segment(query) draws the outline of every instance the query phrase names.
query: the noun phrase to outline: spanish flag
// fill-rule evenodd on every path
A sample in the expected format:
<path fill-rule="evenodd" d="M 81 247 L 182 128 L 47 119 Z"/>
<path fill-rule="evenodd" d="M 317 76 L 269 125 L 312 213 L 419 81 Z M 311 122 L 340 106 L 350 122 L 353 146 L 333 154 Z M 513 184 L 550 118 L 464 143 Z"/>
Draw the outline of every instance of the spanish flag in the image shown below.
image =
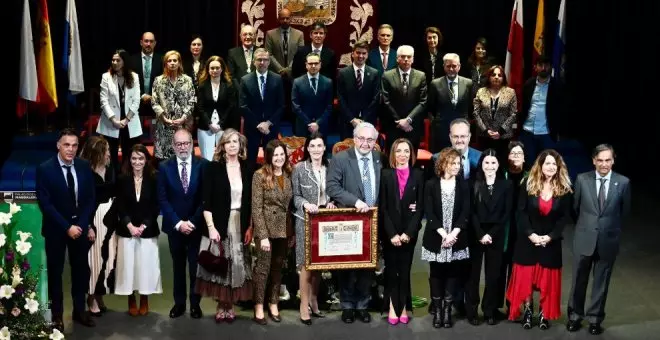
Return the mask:
<path fill-rule="evenodd" d="M 544 55 L 544 0 L 539 0 L 537 14 L 535 32 L 534 36 L 533 51 L 532 61 L 534 66 L 540 56 Z"/>
<path fill-rule="evenodd" d="M 37 67 L 38 83 L 38 87 L 37 102 L 39 107 L 39 111 L 43 113 L 52 113 L 58 106 L 53 55 L 48 13 L 47 0 L 39 0 L 39 46 Z"/>

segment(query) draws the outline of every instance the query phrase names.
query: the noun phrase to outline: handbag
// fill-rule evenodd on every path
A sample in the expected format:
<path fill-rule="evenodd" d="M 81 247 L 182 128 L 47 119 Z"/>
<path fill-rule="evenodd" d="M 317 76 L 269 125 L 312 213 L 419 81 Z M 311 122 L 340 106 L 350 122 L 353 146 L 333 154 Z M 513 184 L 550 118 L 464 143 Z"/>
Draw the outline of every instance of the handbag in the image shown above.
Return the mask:
<path fill-rule="evenodd" d="M 210 250 L 214 242 L 210 240 L 208 248 L 206 250 L 202 250 L 198 256 L 198 264 L 203 268 L 212 274 L 226 276 L 229 265 L 229 260 L 223 256 L 223 248 L 222 243 L 218 244 L 219 250 L 219 255 L 214 255 Z"/>

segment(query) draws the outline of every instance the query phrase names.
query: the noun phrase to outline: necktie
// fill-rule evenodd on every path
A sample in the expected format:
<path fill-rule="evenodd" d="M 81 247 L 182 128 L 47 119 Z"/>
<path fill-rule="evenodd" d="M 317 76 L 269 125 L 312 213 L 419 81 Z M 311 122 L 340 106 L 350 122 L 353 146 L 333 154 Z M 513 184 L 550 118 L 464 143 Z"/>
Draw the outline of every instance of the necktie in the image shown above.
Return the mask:
<path fill-rule="evenodd" d="M 598 193 L 599 208 L 602 210 L 604 207 L 605 201 L 606 199 L 605 184 L 607 180 L 606 178 L 599 178 L 600 182 L 599 195 Z"/>
<path fill-rule="evenodd" d="M 467 179 L 467 177 L 465 173 L 464 162 L 466 158 L 463 154 L 461 157 L 461 158 L 459 174 L 458 173 L 459 178 L 463 179 Z"/>
<path fill-rule="evenodd" d="M 362 80 L 361 69 L 357 69 L 356 84 L 357 89 L 359 90 L 361 89 L 363 85 Z"/>
<path fill-rule="evenodd" d="M 247 49 L 245 49 L 245 57 L 248 70 L 251 70 L 253 66 L 252 63 L 252 55 L 251 50 Z"/>
<path fill-rule="evenodd" d="M 432 79 L 435 79 L 435 72 L 436 56 L 435 54 L 431 54 L 431 57 L 430 55 L 432 70 L 431 75 Z"/>
<path fill-rule="evenodd" d="M 75 190 L 75 182 L 71 169 L 72 166 L 68 165 L 63 165 L 64 168 L 66 168 L 67 172 L 66 178 L 68 190 L 71 199 L 77 207 L 77 202 Z"/>
<path fill-rule="evenodd" d="M 314 49 L 314 51 L 312 51 L 316 54 L 319 54 L 320 56 L 320 50 L 318 49 Z"/>
<path fill-rule="evenodd" d="M 144 87 L 145 93 L 150 93 L 150 89 L 151 83 L 150 84 L 151 68 L 151 56 L 144 55 L 143 60 L 143 64 L 144 73 L 143 71 Z"/>
<path fill-rule="evenodd" d="M 374 200 L 371 183 L 370 173 L 369 158 L 367 157 L 362 157 L 361 159 L 363 162 L 363 175 L 362 180 L 366 203 L 369 207 L 374 206 Z"/>
<path fill-rule="evenodd" d="M 388 61 L 387 54 L 388 53 L 383 52 L 382 55 L 383 56 L 382 63 L 383 70 L 387 70 Z"/>
<path fill-rule="evenodd" d="M 317 92 L 317 82 L 316 84 L 317 79 L 314 77 L 310 78 L 310 79 L 312 87 L 313 90 L 316 95 Z"/>
<path fill-rule="evenodd" d="M 449 84 L 449 88 L 451 103 L 455 106 L 457 101 L 456 101 L 455 97 L 455 93 L 454 88 L 453 89 L 455 83 L 454 81 L 450 81 Z"/>
<path fill-rule="evenodd" d="M 407 94 L 408 86 L 408 78 L 407 80 L 408 75 L 407 73 L 403 73 L 402 75 L 403 79 L 403 90 L 405 94 Z"/>
<path fill-rule="evenodd" d="M 283 49 L 284 61 L 285 65 L 284 66 L 288 65 L 288 30 L 284 30 L 286 31 L 283 31 Z"/>
<path fill-rule="evenodd" d="M 265 78 L 262 74 L 262 76 L 260 76 L 261 85 L 260 86 L 260 91 L 262 99 L 262 100 L 264 99 L 265 85 Z"/>
<path fill-rule="evenodd" d="M 181 172 L 181 180 L 184 193 L 187 193 L 189 186 L 188 176 L 187 169 L 186 164 L 187 166 L 187 162 L 181 162 L 182 169 Z"/>

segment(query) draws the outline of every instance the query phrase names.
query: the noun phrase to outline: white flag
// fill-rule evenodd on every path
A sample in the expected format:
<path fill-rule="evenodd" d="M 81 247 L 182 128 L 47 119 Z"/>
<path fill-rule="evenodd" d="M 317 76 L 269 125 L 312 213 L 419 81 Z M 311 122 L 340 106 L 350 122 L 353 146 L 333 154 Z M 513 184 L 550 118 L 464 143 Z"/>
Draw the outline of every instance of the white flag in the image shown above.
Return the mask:
<path fill-rule="evenodd" d="M 21 59 L 19 96 L 24 99 L 31 101 L 36 101 L 38 89 L 38 84 L 35 57 L 32 32 L 32 25 L 28 0 L 24 0 L 24 5 L 22 22 L 20 56 Z"/>
<path fill-rule="evenodd" d="M 68 70 L 69 84 L 69 89 L 72 94 L 76 94 L 84 92 L 84 83 L 82 65 L 82 61 L 80 43 L 80 37 L 78 28 L 77 13 L 75 4 L 75 0 L 68 0 L 66 10 L 66 22 L 67 30 L 64 54 L 65 52 L 65 66 Z"/>

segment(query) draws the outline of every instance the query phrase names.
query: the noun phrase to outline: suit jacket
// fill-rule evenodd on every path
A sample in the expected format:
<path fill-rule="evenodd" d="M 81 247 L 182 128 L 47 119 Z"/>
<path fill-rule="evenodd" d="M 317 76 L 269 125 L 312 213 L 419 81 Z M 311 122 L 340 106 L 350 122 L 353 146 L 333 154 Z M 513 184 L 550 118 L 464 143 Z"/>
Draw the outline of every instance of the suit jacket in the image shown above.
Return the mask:
<path fill-rule="evenodd" d="M 119 138 L 119 129 L 114 126 L 110 120 L 113 116 L 120 120 L 121 114 L 121 107 L 120 94 L 117 81 L 117 76 L 107 72 L 102 75 L 100 87 L 100 106 L 103 114 L 100 117 L 96 132 L 102 135 L 115 138 Z M 138 113 L 140 105 L 140 99 L 139 78 L 136 73 L 132 73 L 133 81 L 134 86 L 132 88 L 124 87 L 124 113 L 128 116 L 130 111 L 135 115 L 128 122 L 128 132 L 130 138 L 139 137 L 142 133 L 141 121 Z"/>
<path fill-rule="evenodd" d="M 620 238 L 624 219 L 630 214 L 631 198 L 630 179 L 616 172 L 612 172 L 607 193 L 604 208 L 600 209 L 596 188 L 598 184 L 595 171 L 591 171 L 578 175 L 575 185 L 575 191 L 573 207 L 576 217 L 576 227 L 574 239 L 574 248 L 576 255 L 592 256 L 597 246 L 599 256 L 604 260 L 614 261 L 618 253 Z"/>
<path fill-rule="evenodd" d="M 254 237 L 258 240 L 280 238 L 286 238 L 292 234 L 288 222 L 288 218 L 292 211 L 292 188 L 290 175 L 283 171 L 284 181 L 283 190 L 279 185 L 276 179 L 274 179 L 272 189 L 266 188 L 263 182 L 264 176 L 261 170 L 255 172 L 252 181 L 252 218 L 254 226 Z"/>
<path fill-rule="evenodd" d="M 293 202 L 295 210 L 294 215 L 299 220 L 304 221 L 305 215 L 304 204 L 309 203 L 319 205 L 320 197 L 320 184 L 313 172 L 311 160 L 300 162 L 295 165 L 292 175 Z M 326 197 L 326 204 L 330 202 L 329 197 Z M 328 171 L 326 167 L 326 178 Z M 325 190 L 326 196 L 329 196 Z M 327 183 L 323 183 L 324 187 Z"/>
<path fill-rule="evenodd" d="M 560 197 L 552 197 L 552 207 L 548 215 L 542 216 L 539 210 L 539 196 L 535 196 L 529 195 L 526 188 L 527 184 L 527 178 L 522 183 L 519 195 L 518 205 L 518 242 L 516 242 L 513 258 L 513 262 L 522 265 L 534 265 L 539 264 L 546 268 L 562 268 L 562 234 L 565 225 L 571 221 L 571 193 Z M 533 233 L 550 236 L 551 242 L 544 247 L 535 246 L 528 238 Z"/>
<path fill-rule="evenodd" d="M 307 74 L 306 74 L 294 80 L 291 94 L 292 110 L 297 117 L 296 126 L 296 134 L 305 133 L 301 136 L 307 135 L 307 125 L 315 121 L 324 131 L 327 126 L 332 110 L 333 101 L 334 97 L 332 80 L 320 74 L 317 81 L 317 91 L 315 93 L 310 84 L 310 80 Z"/>
<path fill-rule="evenodd" d="M 415 168 L 411 168 L 409 176 L 405 186 L 403 196 L 400 195 L 399 184 L 396 169 L 387 168 L 382 170 L 380 185 L 379 210 L 381 218 L 381 227 L 382 235 L 387 237 L 386 241 L 397 235 L 404 233 L 410 237 L 415 242 L 420 229 L 424 206 L 424 174 L 422 170 Z M 416 204 L 415 210 L 410 209 L 410 204 Z"/>
<path fill-rule="evenodd" d="M 253 62 L 249 65 L 248 66 L 245 57 L 244 47 L 242 45 L 230 49 L 228 52 L 227 61 L 227 66 L 229 69 L 233 78 L 237 79 L 240 81 L 246 74 L 254 72 L 256 69 Z M 253 45 L 252 52 L 257 49 Z M 253 55 L 253 60 L 254 62 L 254 53 Z"/>
<path fill-rule="evenodd" d="M 422 127 L 423 121 L 426 116 L 427 90 L 425 75 L 423 72 L 411 68 L 408 73 L 408 89 L 404 93 L 400 69 L 398 68 L 384 72 L 382 78 L 382 92 L 385 114 L 381 115 L 381 123 L 384 129 L 391 129 L 396 128 L 396 120 L 407 118 L 412 119 L 412 125 L 417 129 L 419 133 L 423 133 Z"/>
<path fill-rule="evenodd" d="M 481 156 L 482 152 L 478 150 L 471 147 L 468 147 L 467 157 L 469 162 L 470 168 L 469 174 L 471 179 L 475 176 L 478 169 L 479 164 L 479 160 Z M 433 154 L 432 159 L 434 164 L 437 160 L 438 160 L 440 152 Z"/>
<path fill-rule="evenodd" d="M 366 60 L 367 65 L 372 67 L 376 69 L 382 75 L 385 71 L 394 69 L 397 65 L 397 53 L 396 49 L 390 46 L 388 54 L 387 66 L 386 69 L 383 69 L 383 66 L 379 47 L 373 49 L 369 51 L 367 61 Z"/>
<path fill-rule="evenodd" d="M 141 53 L 135 54 L 132 58 L 132 64 L 135 71 L 138 74 L 140 87 L 140 95 L 145 94 L 151 95 L 153 88 L 153 83 L 157 77 L 163 74 L 163 55 L 159 53 L 154 52 L 152 55 L 151 62 L 150 87 L 150 91 L 147 93 L 145 93 L 144 80 L 144 76 L 143 71 L 144 71 L 142 55 Z"/>
<path fill-rule="evenodd" d="M 380 100 L 381 77 L 377 70 L 369 66 L 364 66 L 363 85 L 361 89 L 357 89 L 356 77 L 353 65 L 352 64 L 341 69 L 338 74 L 337 85 L 338 98 L 340 111 L 343 116 L 343 120 L 348 123 L 354 118 L 358 118 L 371 123 L 375 125 L 377 118 L 377 110 Z"/>
<path fill-rule="evenodd" d="M 365 197 L 362 180 L 355 148 L 351 147 L 334 155 L 330 163 L 327 178 L 327 192 L 331 199 L 336 202 L 338 207 L 353 208 L 358 200 L 366 202 Z M 377 200 L 379 196 L 380 178 L 383 165 L 383 157 L 381 153 L 374 150 L 372 153 L 373 166 L 375 173 L 375 187 L 374 198 Z"/>
<path fill-rule="evenodd" d="M 551 78 L 548 89 L 546 101 L 546 112 L 547 126 L 551 137 L 556 138 L 561 126 L 562 118 L 561 116 L 565 109 L 565 100 L 562 86 L 556 79 Z M 536 78 L 534 77 L 527 80 L 523 86 L 522 91 L 522 108 L 518 115 L 518 126 L 522 128 L 529 115 L 529 111 L 531 107 L 532 98 L 536 85 Z"/>
<path fill-rule="evenodd" d="M 338 64 L 337 56 L 333 50 L 327 44 L 323 44 L 321 51 L 321 68 L 320 73 L 325 76 L 334 81 L 336 79 Z M 314 50 L 312 45 L 300 46 L 294 56 L 291 75 L 294 79 L 306 74 L 306 56 Z"/>
<path fill-rule="evenodd" d="M 433 66 L 430 53 L 427 48 L 422 49 L 415 55 L 413 67 L 424 72 L 426 76 L 427 85 L 430 85 L 431 81 L 435 79 L 439 78 L 445 75 L 442 57 L 443 59 L 444 54 L 442 51 L 438 50 L 436 54 L 435 68 L 431 67 Z"/>
<path fill-rule="evenodd" d="M 150 238 L 157 237 L 160 233 L 157 218 L 160 212 L 158 197 L 158 175 L 144 175 L 141 185 L 140 198 L 137 200 L 135 189 L 135 182 L 132 174 L 130 175 L 121 175 L 118 180 L 117 185 L 117 207 L 119 222 L 116 231 L 117 235 L 122 237 L 131 238 L 132 236 L 127 226 L 131 222 L 136 228 L 143 224 L 147 227 L 142 233 L 141 238 Z"/>
<path fill-rule="evenodd" d="M 226 238 L 228 234 L 228 223 L 231 210 L 231 187 L 225 162 L 212 161 L 208 163 L 203 179 L 204 185 L 202 190 L 203 194 L 203 209 L 212 213 L 214 226 L 222 238 Z M 253 172 L 250 168 L 247 161 L 239 161 L 240 163 L 242 185 L 241 204 L 240 212 L 241 234 L 244 236 L 250 225 L 252 198 L 252 176 Z"/>
<path fill-rule="evenodd" d="M 158 201 L 163 215 L 161 228 L 164 233 L 169 234 L 176 232 L 175 227 L 180 221 L 189 221 L 196 227 L 192 234 L 196 233 L 208 233 L 205 221 L 202 216 L 202 185 L 203 173 L 208 161 L 196 156 L 192 156 L 191 169 L 189 176 L 189 187 L 187 193 L 184 193 L 179 172 L 176 155 L 160 163 L 158 174 Z"/>
<path fill-rule="evenodd" d="M 190 55 L 183 60 L 183 64 L 184 73 L 190 77 L 193 81 L 195 88 L 199 86 L 198 80 L 205 66 L 206 61 L 206 57 L 202 54 L 199 59 L 200 63 L 197 74 L 194 72 L 193 63 L 193 59 L 192 55 Z"/>
<path fill-rule="evenodd" d="M 265 41 L 265 48 L 271 53 L 270 62 L 270 69 L 275 72 L 278 73 L 284 69 L 287 69 L 287 73 L 290 73 L 294 57 L 299 47 L 305 46 L 303 32 L 290 26 L 289 31 L 287 54 L 287 63 L 285 63 L 285 52 L 283 48 L 282 35 L 282 29 L 279 27 L 268 31 L 267 30 Z"/>
<path fill-rule="evenodd" d="M 211 118 L 214 110 L 217 110 L 219 118 L 219 125 L 225 129 L 229 120 L 235 116 L 241 116 L 238 107 L 238 97 L 239 85 L 237 81 L 233 80 L 231 86 L 222 79 L 220 85 L 218 93 L 217 101 L 213 99 L 213 91 L 210 79 L 207 79 L 204 83 L 200 84 L 197 93 L 197 100 L 199 116 L 198 128 L 202 130 L 208 130 L 211 122 Z"/>
<path fill-rule="evenodd" d="M 473 240 L 477 244 L 486 234 L 490 235 L 494 242 L 504 240 L 504 236 L 503 231 L 509 221 L 512 212 L 513 188 L 511 181 L 497 178 L 493 185 L 493 192 L 491 196 L 485 180 L 475 181 L 471 192 L 470 219 L 474 237 Z"/>
<path fill-rule="evenodd" d="M 508 87 L 501 88 L 495 113 L 493 116 L 491 109 L 491 97 L 489 89 L 485 86 L 477 91 L 476 95 L 473 101 L 474 117 L 481 134 L 488 137 L 487 130 L 491 130 L 499 132 L 501 139 L 509 139 L 513 137 L 514 130 L 513 125 L 516 121 L 517 103 L 516 93 L 512 88 Z"/>
<path fill-rule="evenodd" d="M 269 70 L 266 79 L 265 97 L 262 100 L 256 71 L 248 74 L 242 78 L 240 86 L 239 99 L 239 105 L 244 121 L 244 128 L 247 135 L 248 129 L 255 130 L 258 124 L 265 121 L 270 121 L 273 125 L 270 130 L 273 132 L 279 131 L 279 126 L 280 120 L 284 106 L 284 93 L 282 79 L 279 75 Z"/>
<path fill-rule="evenodd" d="M 432 81 L 429 88 L 427 108 L 433 118 L 433 122 L 435 123 L 441 120 L 448 122 L 457 118 L 468 118 L 468 115 L 471 110 L 472 101 L 471 94 L 473 82 L 468 78 L 457 76 L 458 82 L 458 88 L 457 103 L 455 106 L 452 104 L 446 75 Z"/>
<path fill-rule="evenodd" d="M 67 237 L 67 231 L 73 225 L 79 226 L 86 237 L 90 222 L 95 210 L 95 186 L 94 177 L 89 162 L 76 158 L 73 166 L 75 170 L 77 179 L 77 204 L 69 197 L 67 182 L 57 155 L 38 165 L 36 172 L 36 192 L 38 203 L 42 213 L 42 236 L 60 238 Z"/>
<path fill-rule="evenodd" d="M 443 227 L 443 204 L 440 178 L 434 177 L 427 181 L 424 188 L 424 212 L 427 218 L 427 222 L 423 238 L 423 245 L 427 250 L 438 253 L 441 249 L 443 239 L 437 230 Z M 454 205 L 452 216 L 452 225 L 451 230 L 458 228 L 461 230 L 452 249 L 457 250 L 465 249 L 469 244 L 468 240 L 469 231 L 467 230 L 470 207 L 470 194 L 468 182 L 456 178 Z"/>

